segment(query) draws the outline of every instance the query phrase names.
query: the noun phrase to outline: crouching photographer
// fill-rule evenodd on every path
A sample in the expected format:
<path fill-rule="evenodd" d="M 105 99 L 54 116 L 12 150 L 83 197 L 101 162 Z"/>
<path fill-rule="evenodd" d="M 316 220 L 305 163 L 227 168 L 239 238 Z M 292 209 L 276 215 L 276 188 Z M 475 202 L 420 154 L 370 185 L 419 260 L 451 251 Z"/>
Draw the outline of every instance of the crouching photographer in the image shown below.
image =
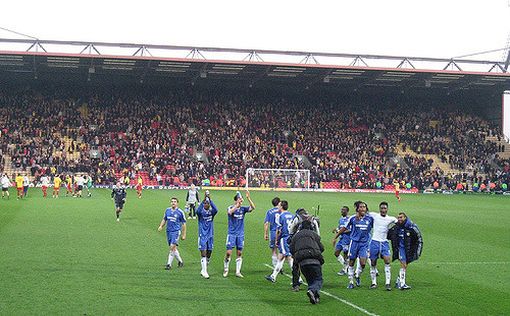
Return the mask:
<path fill-rule="evenodd" d="M 294 262 L 299 265 L 301 272 L 305 277 L 308 284 L 308 289 L 307 294 L 312 304 L 317 304 L 320 300 L 320 292 L 323 283 L 322 272 L 322 265 L 324 261 L 322 254 L 324 247 L 320 241 L 320 237 L 313 229 L 313 222 L 306 220 L 301 223 L 301 228 L 292 238 L 290 245 L 290 250 L 294 257 Z"/>

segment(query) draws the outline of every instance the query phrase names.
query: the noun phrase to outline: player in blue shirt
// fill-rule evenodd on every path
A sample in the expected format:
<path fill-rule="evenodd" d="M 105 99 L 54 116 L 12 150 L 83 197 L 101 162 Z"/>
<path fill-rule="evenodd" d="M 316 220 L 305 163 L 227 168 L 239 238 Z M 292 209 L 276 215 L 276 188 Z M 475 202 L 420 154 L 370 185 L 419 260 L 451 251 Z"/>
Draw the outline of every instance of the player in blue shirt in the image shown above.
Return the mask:
<path fill-rule="evenodd" d="M 242 252 L 244 245 L 244 217 L 246 213 L 251 212 L 255 209 L 255 205 L 251 199 L 249 191 L 246 191 L 246 197 L 249 202 L 250 206 L 241 206 L 244 200 L 240 192 L 237 192 L 233 199 L 235 203 L 227 208 L 228 220 L 228 231 L 226 245 L 226 256 L 224 262 L 224 268 L 223 277 L 228 277 L 229 265 L 231 260 L 232 250 L 235 246 L 237 250 L 236 267 L 236 277 L 244 277 L 241 273 L 242 259 Z"/>
<path fill-rule="evenodd" d="M 356 285 L 360 287 L 360 276 L 366 264 L 368 253 L 370 238 L 370 233 L 373 227 L 373 218 L 367 215 L 366 214 L 368 208 L 366 203 L 358 200 L 355 204 L 356 210 L 356 215 L 350 217 L 347 223 L 347 226 L 340 229 L 333 240 L 333 245 L 335 245 L 336 239 L 337 237 L 347 231 L 350 231 L 350 241 L 348 257 L 349 257 L 349 265 L 348 270 L 349 284 L 348 289 L 354 289 L 354 265 L 357 257 L 359 259 L 361 270 L 357 274 L 356 281 Z"/>
<path fill-rule="evenodd" d="M 178 207 L 178 199 L 174 197 L 171 200 L 171 207 L 166 209 L 162 220 L 158 228 L 158 232 L 162 230 L 164 225 L 166 224 L 166 231 L 168 243 L 170 248 L 168 258 L 167 264 L 165 267 L 166 270 L 170 270 L 172 266 L 173 258 L 177 259 L 178 263 L 178 267 L 183 267 L 183 261 L 179 253 L 178 248 L 178 243 L 179 237 L 184 241 L 186 237 L 186 221 L 184 212 Z"/>
<path fill-rule="evenodd" d="M 276 230 L 277 226 L 276 222 L 279 215 L 278 209 L 278 205 L 280 201 L 279 197 L 274 197 L 272 201 L 273 208 L 269 209 L 266 213 L 266 216 L 264 222 L 264 238 L 266 241 L 269 240 L 269 247 L 272 251 L 272 264 L 274 268 L 278 260 L 277 256 L 278 254 L 278 247 L 276 247 Z"/>
<path fill-rule="evenodd" d="M 213 248 L 214 238 L 214 228 L 213 221 L 218 211 L 218 210 L 214 203 L 210 197 L 209 191 L 206 191 L 204 200 L 201 202 L 196 211 L 198 218 L 198 246 L 201 253 L 201 268 L 202 266 L 201 275 L 208 280 L 209 276 L 207 271 L 207 267 L 209 263 Z"/>
<path fill-rule="evenodd" d="M 338 275 L 346 275 L 348 267 L 348 259 L 347 257 L 349 249 L 350 239 L 349 232 L 347 231 L 340 235 L 339 243 L 336 243 L 335 251 L 334 255 L 336 256 L 338 261 L 342 266 L 341 270 L 338 273 Z M 333 230 L 333 233 L 337 233 L 342 227 L 346 227 L 349 219 L 348 215 L 349 211 L 349 207 L 344 205 L 341 209 L 341 216 L 342 216 L 339 220 L 338 226 Z"/>
<path fill-rule="evenodd" d="M 276 244 L 279 250 L 278 260 L 275 266 L 271 275 L 266 276 L 266 279 L 274 283 L 276 280 L 277 276 L 282 268 L 286 258 L 291 270 L 293 266 L 293 259 L 290 250 L 288 240 L 289 240 L 291 225 L 294 215 L 288 211 L 288 201 L 282 200 L 278 205 L 278 209 L 279 215 L 277 223 Z"/>

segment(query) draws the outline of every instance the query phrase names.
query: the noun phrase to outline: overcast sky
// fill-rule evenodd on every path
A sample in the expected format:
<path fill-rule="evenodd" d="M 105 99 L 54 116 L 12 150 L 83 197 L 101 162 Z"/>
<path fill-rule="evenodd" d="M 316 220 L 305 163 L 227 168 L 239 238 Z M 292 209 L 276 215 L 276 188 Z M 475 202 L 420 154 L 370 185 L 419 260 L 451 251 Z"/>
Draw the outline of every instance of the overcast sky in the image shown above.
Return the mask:
<path fill-rule="evenodd" d="M 3 1 L 0 10 L 0 26 L 43 39 L 100 41 L 179 45 L 311 51 L 437 57 L 453 57 L 481 51 L 502 48 L 508 45 L 510 33 L 510 0 L 430 0 L 426 1 L 384 0 L 327 1 L 323 0 L 303 1 L 260 0 L 256 1 L 192 1 L 108 1 L 104 0 L 72 1 L 50 1 L 19 0 L 15 1 Z M 503 60 L 504 52 L 500 52 L 474 57 L 478 59 Z M 20 37 L 0 30 L 0 38 Z"/>

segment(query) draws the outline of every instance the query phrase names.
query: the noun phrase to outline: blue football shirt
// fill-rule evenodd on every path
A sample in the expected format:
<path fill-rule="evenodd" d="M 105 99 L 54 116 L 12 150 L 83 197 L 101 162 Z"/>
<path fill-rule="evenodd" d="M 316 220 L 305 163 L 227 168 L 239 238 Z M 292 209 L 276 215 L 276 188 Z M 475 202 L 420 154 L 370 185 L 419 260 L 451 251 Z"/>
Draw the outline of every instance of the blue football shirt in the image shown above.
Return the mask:
<path fill-rule="evenodd" d="M 183 211 L 179 208 L 174 209 L 170 208 L 167 208 L 164 215 L 164 219 L 166 219 L 166 228 L 167 232 L 175 232 L 180 230 L 182 226 L 183 223 L 186 223 L 185 215 Z"/>
<path fill-rule="evenodd" d="M 227 213 L 228 215 L 228 235 L 244 236 L 244 217 L 247 212 L 251 212 L 251 211 L 250 207 L 246 206 L 241 206 L 241 207 L 234 211 L 231 215 Z M 233 205 L 232 205 L 228 207 L 228 211 L 229 210 L 235 206 Z"/>
<path fill-rule="evenodd" d="M 277 218 L 279 214 L 278 209 L 279 208 L 275 207 L 266 212 L 266 216 L 264 222 L 265 223 L 269 223 L 269 227 L 271 232 L 272 232 L 276 231 L 277 227 Z"/>
<path fill-rule="evenodd" d="M 196 212 L 198 217 L 198 232 L 200 237 L 207 238 L 214 236 L 214 229 L 213 222 L 214 218 L 218 211 L 218 210 L 213 201 L 210 199 L 210 206 L 209 210 L 205 210 L 203 201 L 201 202 Z"/>
<path fill-rule="evenodd" d="M 285 212 L 280 213 L 279 219 L 277 225 L 278 223 L 278 227 L 281 231 L 280 236 L 282 238 L 288 237 L 290 234 L 290 227 L 289 227 L 292 222 L 294 215 L 287 211 L 283 211 Z"/>
<path fill-rule="evenodd" d="M 371 237 L 370 233 L 373 227 L 373 218 L 367 215 L 358 220 L 355 215 L 354 215 L 349 218 L 347 225 L 347 228 L 350 232 L 350 240 L 358 242 L 368 242 Z"/>
<path fill-rule="evenodd" d="M 348 225 L 349 217 L 345 216 L 346 217 L 342 217 L 339 219 L 338 228 L 339 229 L 343 227 L 347 228 L 348 230 Z M 350 232 L 346 232 L 340 236 L 340 240 L 347 242 L 349 239 L 350 241 Z"/>

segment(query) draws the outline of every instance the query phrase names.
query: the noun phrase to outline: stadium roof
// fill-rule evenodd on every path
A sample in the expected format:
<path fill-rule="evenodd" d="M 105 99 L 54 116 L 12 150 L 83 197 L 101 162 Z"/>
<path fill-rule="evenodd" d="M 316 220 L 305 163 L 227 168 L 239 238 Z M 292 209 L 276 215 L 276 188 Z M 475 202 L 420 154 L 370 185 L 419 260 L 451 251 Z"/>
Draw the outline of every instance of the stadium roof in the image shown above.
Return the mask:
<path fill-rule="evenodd" d="M 122 79 L 129 82 L 163 83 L 167 82 L 230 81 L 250 85 L 282 84 L 309 87 L 316 85 L 343 88 L 384 87 L 409 88 L 435 88 L 453 90 L 486 90 L 499 91 L 510 89 L 510 74 L 508 70 L 508 61 L 498 61 L 395 56 L 342 54 L 311 52 L 254 50 L 244 49 L 133 44 L 54 41 L 15 39 L 0 39 L 0 76 L 11 78 L 68 78 L 80 81 L 111 80 Z"/>

